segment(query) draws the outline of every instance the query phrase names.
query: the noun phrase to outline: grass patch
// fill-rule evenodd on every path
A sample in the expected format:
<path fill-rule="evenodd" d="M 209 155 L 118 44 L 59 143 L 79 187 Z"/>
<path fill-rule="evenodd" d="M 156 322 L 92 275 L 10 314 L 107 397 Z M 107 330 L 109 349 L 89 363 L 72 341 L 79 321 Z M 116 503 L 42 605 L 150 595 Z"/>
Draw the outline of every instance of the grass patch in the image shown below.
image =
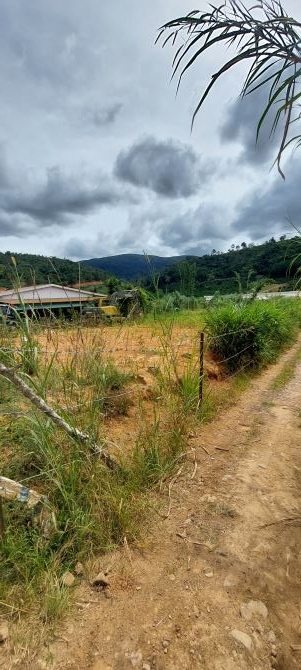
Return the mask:
<path fill-rule="evenodd" d="M 213 387 L 208 380 L 204 380 L 204 398 L 199 410 L 199 414 L 201 421 L 207 423 L 214 420 L 218 415 L 221 412 L 232 406 L 247 389 L 254 378 L 254 372 L 245 372 L 243 371 L 228 379 L 218 385 Z"/>
<path fill-rule="evenodd" d="M 167 325 L 176 325 L 188 328 L 193 328 L 197 327 L 201 330 L 205 322 L 206 311 L 203 307 L 199 307 L 192 311 L 188 309 L 183 309 L 166 312 L 152 312 L 147 314 L 139 321 L 139 325 L 143 325 L 151 327 L 158 326 L 159 329 Z"/>
<path fill-rule="evenodd" d="M 131 453 L 125 453 L 112 446 L 121 466 L 120 472 L 112 472 L 105 467 L 102 461 L 90 453 L 88 446 L 80 445 L 56 427 L 43 415 L 33 410 L 23 398 L 7 395 L 8 407 L 21 409 L 18 420 L 0 422 L 0 440 L 3 457 L 1 475 L 14 479 L 46 496 L 56 515 L 56 531 L 47 539 L 42 537 L 40 530 L 34 523 L 31 511 L 17 503 L 4 503 L 5 530 L 1 543 L 0 582 L 0 612 L 21 616 L 29 610 L 38 620 L 48 623 L 62 614 L 70 601 L 70 592 L 62 585 L 61 576 L 67 570 L 73 570 L 76 562 L 113 549 L 123 543 L 126 536 L 128 543 L 137 541 L 147 526 L 151 505 L 149 492 L 161 481 L 172 473 L 185 452 L 187 427 L 182 402 L 166 388 L 166 393 L 160 404 L 160 414 L 140 428 Z M 59 354 L 46 360 L 42 350 L 36 349 L 35 367 L 28 378 L 28 368 L 20 374 L 72 425 L 90 433 L 92 439 L 102 444 L 106 431 L 106 423 L 112 415 L 122 416 L 128 411 L 131 393 L 130 388 L 134 375 L 117 367 L 112 360 L 104 358 L 99 346 L 88 338 L 75 351 L 60 360 Z M 20 354 L 11 352 L 5 360 L 14 366 Z M 11 389 L 10 383 L 0 379 L 4 389 Z M 31 341 L 34 345 L 36 331 Z"/>
<path fill-rule="evenodd" d="M 301 350 L 299 350 L 291 359 L 284 364 L 281 370 L 274 379 L 271 385 L 271 390 L 280 390 L 286 386 L 290 382 L 294 375 L 296 368 L 297 364 L 301 361 Z"/>
<path fill-rule="evenodd" d="M 81 446 L 52 425 L 44 416 L 33 411 L 26 401 L 19 397 L 8 382 L 0 377 L 0 411 L 15 413 L 0 419 L 0 441 L 2 457 L 1 474 L 16 480 L 47 496 L 56 513 L 57 527 L 50 539 L 42 538 L 30 512 L 20 504 L 4 503 L 5 531 L 1 546 L 0 579 L 0 607 L 7 617 L 9 612 L 21 617 L 30 609 L 36 621 L 49 623 L 62 614 L 73 595 L 62 586 L 61 578 L 65 570 L 73 570 L 76 562 L 113 549 L 123 543 L 126 536 L 128 543 L 139 540 L 147 527 L 154 498 L 152 492 L 178 468 L 187 446 L 187 434 L 202 422 L 212 420 L 218 412 L 232 405 L 249 384 L 253 372 L 240 372 L 230 379 L 217 384 L 204 381 L 204 402 L 199 406 L 198 344 L 196 328 L 201 330 L 204 319 L 204 310 L 164 315 L 154 322 L 153 314 L 142 321 L 144 327 L 151 318 L 151 330 L 156 332 L 158 351 L 156 362 L 160 368 L 150 389 L 157 399 L 145 411 L 141 403 L 141 418 L 135 428 L 131 452 L 123 450 L 122 432 L 119 445 L 112 445 L 113 456 L 121 463 L 121 472 L 111 472 L 85 446 Z M 136 369 L 119 367 L 111 358 L 103 356 L 102 328 L 83 332 L 79 329 L 69 336 L 70 352 L 61 356 L 58 333 L 41 334 L 44 344 L 40 347 L 38 326 L 34 323 L 25 334 L 27 338 L 22 349 L 20 333 L 2 333 L 2 361 L 14 365 L 22 365 L 21 375 L 55 409 L 74 426 L 86 431 L 100 444 L 110 435 L 110 422 L 129 413 Z M 274 306 L 267 319 L 262 307 L 256 312 L 247 312 L 235 306 L 236 325 L 243 339 L 247 325 L 258 326 L 259 334 L 251 340 L 253 347 L 263 340 L 259 358 L 250 367 L 251 371 L 259 365 L 273 359 L 294 335 L 300 316 L 298 311 L 284 305 L 284 318 L 280 314 L 280 306 Z M 216 332 L 222 332 L 226 339 L 232 337 L 233 318 L 227 305 L 229 319 L 220 318 L 210 311 L 208 325 L 216 323 Z M 184 346 L 176 326 L 193 329 Z M 277 346 L 267 331 L 273 327 L 280 342 Z M 234 353 L 243 340 L 228 340 Z M 291 332 L 289 337 L 282 334 L 289 324 Z M 110 332 L 118 337 L 118 331 L 114 325 Z"/>
<path fill-rule="evenodd" d="M 259 301 L 234 304 L 230 303 L 226 306 L 208 311 L 206 323 L 209 334 L 209 345 L 212 352 L 222 360 L 228 371 L 232 372 L 246 368 L 259 368 L 266 364 L 274 362 L 282 350 L 293 342 L 296 336 L 300 322 L 301 309 L 298 302 L 291 306 L 289 299 L 270 302 Z"/>

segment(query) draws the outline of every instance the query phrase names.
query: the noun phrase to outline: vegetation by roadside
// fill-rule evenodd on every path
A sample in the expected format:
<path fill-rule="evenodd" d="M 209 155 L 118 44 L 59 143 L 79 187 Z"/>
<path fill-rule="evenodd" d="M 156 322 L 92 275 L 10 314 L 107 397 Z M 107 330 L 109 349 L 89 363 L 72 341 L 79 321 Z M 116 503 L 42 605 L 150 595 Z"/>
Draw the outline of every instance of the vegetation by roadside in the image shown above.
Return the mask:
<path fill-rule="evenodd" d="M 271 390 L 281 390 L 290 382 L 294 375 L 296 368 L 298 364 L 301 360 L 301 348 L 283 365 L 282 369 L 279 373 L 274 379 L 271 385 Z"/>
<path fill-rule="evenodd" d="M 29 405 L 5 379 L 1 378 L 0 433 L 2 460 L 1 475 L 14 479 L 46 496 L 56 519 L 54 533 L 45 538 L 29 509 L 13 502 L 3 504 L 5 528 L 1 543 L 0 584 L 0 607 L 5 616 L 19 617 L 31 612 L 38 619 L 48 624 L 62 614 L 72 596 L 61 580 L 65 570 L 73 570 L 77 560 L 85 561 L 95 554 L 110 551 L 123 542 L 137 542 L 143 537 L 154 505 L 158 505 L 157 487 L 177 469 L 186 452 L 189 433 L 200 429 L 201 422 L 212 419 L 217 412 L 232 403 L 249 383 L 253 368 L 275 359 L 279 352 L 294 339 L 300 319 L 298 302 L 277 304 L 230 305 L 216 310 L 176 312 L 155 319 L 149 315 L 139 326 L 124 324 L 101 329 L 45 330 L 40 324 L 25 324 L 26 331 L 1 329 L 1 361 L 12 366 L 18 365 L 23 379 L 72 426 L 85 430 L 100 445 L 106 443 L 120 465 L 118 472 L 111 471 L 85 446 L 70 438 Z M 204 326 L 206 316 L 210 348 L 223 357 L 230 351 L 240 360 L 240 366 L 228 366 L 232 377 L 215 381 L 205 380 L 203 404 L 199 403 L 199 332 Z M 240 355 L 242 345 L 248 346 L 244 333 L 247 328 L 253 328 L 252 348 L 256 345 L 257 357 L 247 369 Z M 137 362 L 145 354 L 145 373 L 151 381 L 146 385 Z M 136 350 L 127 347 L 128 339 L 135 331 L 139 327 Z M 215 350 L 216 336 L 225 343 L 225 350 Z M 146 340 L 154 331 L 155 338 L 149 345 Z M 153 356 L 156 364 L 149 366 L 149 355 Z"/>

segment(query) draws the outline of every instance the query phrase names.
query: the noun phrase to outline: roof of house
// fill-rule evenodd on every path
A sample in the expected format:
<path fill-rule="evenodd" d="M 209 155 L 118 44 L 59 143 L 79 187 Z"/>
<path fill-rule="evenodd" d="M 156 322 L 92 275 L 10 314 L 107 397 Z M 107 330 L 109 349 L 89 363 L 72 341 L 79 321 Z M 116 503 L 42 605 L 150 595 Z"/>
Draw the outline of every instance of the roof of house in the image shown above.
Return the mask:
<path fill-rule="evenodd" d="M 79 289 L 53 284 L 43 284 L 45 285 L 28 286 L 10 290 L 5 290 L 0 293 L 0 302 L 12 304 L 18 304 L 22 303 L 27 304 L 48 304 L 53 302 L 58 303 L 79 303 L 86 302 L 104 297 L 103 295 Z"/>

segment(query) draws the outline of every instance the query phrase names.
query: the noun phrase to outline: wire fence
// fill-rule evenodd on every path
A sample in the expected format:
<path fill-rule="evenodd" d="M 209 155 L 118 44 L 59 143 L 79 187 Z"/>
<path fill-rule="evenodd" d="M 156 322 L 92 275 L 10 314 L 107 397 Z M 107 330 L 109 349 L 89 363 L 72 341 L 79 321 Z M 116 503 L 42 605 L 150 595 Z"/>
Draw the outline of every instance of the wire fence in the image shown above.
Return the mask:
<path fill-rule="evenodd" d="M 109 360 L 123 368 L 136 368 L 136 373 L 140 372 L 144 376 L 139 381 L 149 384 L 150 380 L 149 375 L 157 376 L 169 366 L 169 376 L 174 376 L 177 382 L 181 379 L 181 374 L 199 374 L 199 400 L 203 400 L 203 382 L 208 374 L 208 362 L 215 365 L 216 371 L 212 372 L 210 377 L 231 379 L 234 375 L 238 375 L 253 365 L 253 361 L 242 361 L 242 365 L 232 374 L 225 369 L 229 362 L 238 359 L 253 348 L 253 342 L 247 345 L 223 359 L 212 360 L 210 349 L 213 342 L 231 336 L 240 335 L 252 332 L 254 328 L 240 328 L 213 336 L 208 333 L 193 332 L 187 336 L 187 332 L 181 337 L 179 331 L 171 330 L 153 333 L 151 328 L 144 333 L 132 331 L 129 329 L 119 328 L 112 343 L 112 331 L 107 331 L 105 340 L 102 332 L 90 337 L 78 330 L 72 334 L 71 341 L 66 346 L 60 339 L 65 337 L 65 332 L 61 333 L 61 338 L 47 331 L 47 342 L 33 338 L 31 342 L 24 341 L 16 347 L 2 347 L 3 353 L 10 354 L 14 357 L 26 358 L 27 346 L 30 354 L 33 346 L 37 348 L 35 352 L 38 357 L 43 356 L 45 364 L 72 365 L 76 376 L 77 366 L 82 365 L 87 356 L 93 358 L 101 357 L 104 367 Z M 105 394 L 100 397 L 83 401 L 76 400 L 74 409 L 80 410 L 83 406 L 100 405 L 105 402 Z M 115 399 L 128 396 L 128 390 L 120 392 L 115 391 Z M 80 375 L 84 375 L 85 371 L 81 368 Z M 186 365 L 184 358 L 189 359 Z M 135 381 L 134 375 L 131 381 Z"/>

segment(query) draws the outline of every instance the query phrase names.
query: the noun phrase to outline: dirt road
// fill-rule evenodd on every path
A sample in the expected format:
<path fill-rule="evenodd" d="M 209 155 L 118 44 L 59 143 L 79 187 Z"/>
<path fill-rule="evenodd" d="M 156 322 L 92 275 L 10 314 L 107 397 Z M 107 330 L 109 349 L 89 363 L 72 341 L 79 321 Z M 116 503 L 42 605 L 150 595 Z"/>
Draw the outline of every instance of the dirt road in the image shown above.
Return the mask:
<path fill-rule="evenodd" d="M 213 423 L 202 427 L 199 434 L 190 440 L 189 460 L 170 485 L 146 544 L 134 550 L 128 548 L 100 560 L 95 569 L 109 570 L 110 593 L 94 593 L 84 580 L 77 593 L 78 612 L 60 629 L 59 635 L 44 654 L 41 650 L 30 668 L 52 667 L 58 670 L 129 670 L 133 668 L 148 670 L 189 670 L 195 668 L 203 670 L 296 670 L 301 667 L 301 525 L 300 502 L 301 493 L 300 410 L 301 364 L 297 366 L 294 378 L 282 391 L 271 391 L 271 383 L 283 364 L 300 346 L 300 342 L 279 363 L 263 373 L 233 408 Z"/>

